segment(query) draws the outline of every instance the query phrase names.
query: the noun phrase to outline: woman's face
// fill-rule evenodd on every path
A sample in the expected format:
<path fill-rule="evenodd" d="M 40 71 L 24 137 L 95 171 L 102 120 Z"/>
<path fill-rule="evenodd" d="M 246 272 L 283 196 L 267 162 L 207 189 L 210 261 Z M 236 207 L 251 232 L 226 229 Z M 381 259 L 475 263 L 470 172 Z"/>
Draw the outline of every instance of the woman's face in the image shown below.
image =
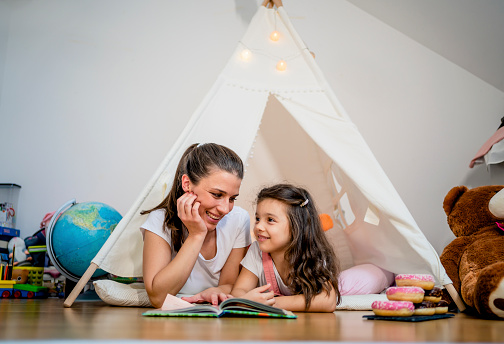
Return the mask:
<path fill-rule="evenodd" d="M 196 201 L 200 203 L 199 214 L 206 225 L 208 230 L 214 230 L 221 219 L 233 209 L 234 203 L 238 196 L 241 183 L 241 179 L 234 174 L 219 169 L 215 169 L 206 177 L 201 179 L 197 185 L 189 181 L 189 190 L 184 191 L 191 191 L 197 195 Z"/>

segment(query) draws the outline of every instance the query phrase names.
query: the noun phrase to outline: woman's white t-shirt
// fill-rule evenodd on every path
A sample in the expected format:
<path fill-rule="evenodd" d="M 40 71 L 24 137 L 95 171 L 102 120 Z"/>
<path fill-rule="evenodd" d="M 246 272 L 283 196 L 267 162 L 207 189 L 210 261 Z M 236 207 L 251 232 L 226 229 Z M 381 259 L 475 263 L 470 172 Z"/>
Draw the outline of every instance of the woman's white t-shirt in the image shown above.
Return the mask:
<path fill-rule="evenodd" d="M 218 286 L 220 273 L 230 254 L 233 248 L 241 248 L 249 246 L 251 242 L 250 229 L 250 218 L 248 212 L 239 207 L 235 206 L 232 211 L 222 218 L 218 223 L 216 228 L 217 242 L 217 248 L 216 255 L 207 261 L 201 254 L 199 254 L 194 267 L 188 279 L 185 284 L 179 292 L 179 296 L 193 295 L 208 288 Z M 172 252 L 172 259 L 176 256 L 171 241 L 171 229 L 164 230 L 164 224 L 165 210 L 157 210 L 150 213 L 147 219 L 140 229 L 143 236 L 146 230 L 156 234 L 162 238 L 170 245 Z"/>
<path fill-rule="evenodd" d="M 241 265 L 248 270 L 258 277 L 259 281 L 257 287 L 262 286 L 267 284 L 262 261 L 262 252 L 259 248 L 257 240 L 251 244 L 251 245 L 246 255 L 241 262 Z M 273 268 L 278 287 L 282 295 L 287 296 L 291 295 L 291 291 L 289 289 L 284 283 L 279 274 L 273 261 Z"/>

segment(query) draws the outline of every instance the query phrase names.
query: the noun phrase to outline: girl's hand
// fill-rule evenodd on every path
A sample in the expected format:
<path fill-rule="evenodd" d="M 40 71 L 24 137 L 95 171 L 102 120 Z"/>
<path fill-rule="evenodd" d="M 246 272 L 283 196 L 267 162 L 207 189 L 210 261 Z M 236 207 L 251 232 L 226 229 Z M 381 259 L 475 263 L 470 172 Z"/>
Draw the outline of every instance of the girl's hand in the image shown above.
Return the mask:
<path fill-rule="evenodd" d="M 274 306 L 276 301 L 274 297 L 274 292 L 272 291 L 268 291 L 271 286 L 270 284 L 266 284 L 266 285 L 258 287 L 254 289 L 253 289 L 242 296 L 240 297 L 244 298 L 264 304 L 271 306 Z"/>
<path fill-rule="evenodd" d="M 186 227 L 189 233 L 189 236 L 194 235 L 206 235 L 208 231 L 205 224 L 199 214 L 199 210 L 200 202 L 196 201 L 197 197 L 198 196 L 191 192 L 187 192 L 180 197 L 177 201 L 177 214 L 178 216 Z"/>

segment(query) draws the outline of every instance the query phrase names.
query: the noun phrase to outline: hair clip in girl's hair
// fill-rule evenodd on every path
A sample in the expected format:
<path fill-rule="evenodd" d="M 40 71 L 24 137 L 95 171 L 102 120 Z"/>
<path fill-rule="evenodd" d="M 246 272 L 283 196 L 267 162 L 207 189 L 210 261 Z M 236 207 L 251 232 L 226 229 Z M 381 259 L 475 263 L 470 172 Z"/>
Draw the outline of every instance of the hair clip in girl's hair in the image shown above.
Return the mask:
<path fill-rule="evenodd" d="M 206 143 L 200 143 L 195 147 L 198 148 Z"/>
<path fill-rule="evenodd" d="M 299 205 L 301 206 L 299 207 L 304 207 L 305 206 L 309 203 L 309 199 L 307 199 Z"/>

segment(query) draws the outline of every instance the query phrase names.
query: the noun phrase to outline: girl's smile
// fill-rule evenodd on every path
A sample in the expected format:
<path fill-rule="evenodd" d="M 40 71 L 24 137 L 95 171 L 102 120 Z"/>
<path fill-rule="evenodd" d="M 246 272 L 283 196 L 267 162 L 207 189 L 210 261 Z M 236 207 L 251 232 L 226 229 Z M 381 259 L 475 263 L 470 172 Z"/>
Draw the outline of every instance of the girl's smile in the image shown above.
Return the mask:
<path fill-rule="evenodd" d="M 265 236 L 259 235 L 257 235 L 257 238 L 256 238 L 258 242 L 262 242 L 270 238 Z"/>

